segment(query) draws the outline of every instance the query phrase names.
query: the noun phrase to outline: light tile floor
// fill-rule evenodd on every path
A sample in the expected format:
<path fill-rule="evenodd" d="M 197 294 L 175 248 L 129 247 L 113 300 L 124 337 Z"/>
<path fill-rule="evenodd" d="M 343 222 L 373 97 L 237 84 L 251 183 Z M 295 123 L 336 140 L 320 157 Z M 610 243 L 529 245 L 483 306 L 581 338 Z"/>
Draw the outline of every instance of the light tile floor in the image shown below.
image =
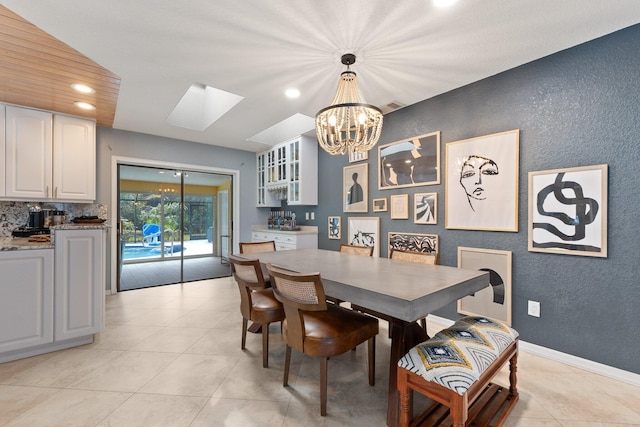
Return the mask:
<path fill-rule="evenodd" d="M 12 362 L 0 364 L 0 426 L 224 426 L 228 427 L 275 426 L 385 426 L 389 347 L 386 325 L 382 322 L 377 341 L 376 386 L 368 386 L 365 348 L 331 359 L 329 363 L 328 416 L 319 417 L 318 361 L 293 353 L 290 387 L 282 387 L 284 348 L 278 325 L 272 325 L 268 369 L 261 368 L 261 335 L 249 334 L 246 352 L 239 350 L 241 323 L 237 288 L 231 277 L 124 292 L 106 297 L 106 330 L 97 335 L 93 344 Z M 525 353 L 520 351 L 518 386 L 521 398 L 507 421 L 508 426 L 558 426 L 573 427 L 640 426 L 640 389 L 636 387 Z M 502 372 L 497 382 L 507 384 L 507 372 Z"/>

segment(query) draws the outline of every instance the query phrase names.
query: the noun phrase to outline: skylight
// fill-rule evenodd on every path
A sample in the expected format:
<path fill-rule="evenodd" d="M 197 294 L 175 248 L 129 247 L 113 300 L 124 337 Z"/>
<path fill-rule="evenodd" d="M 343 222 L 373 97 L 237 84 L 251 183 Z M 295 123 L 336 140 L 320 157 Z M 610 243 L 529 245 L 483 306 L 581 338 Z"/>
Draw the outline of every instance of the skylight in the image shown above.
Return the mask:
<path fill-rule="evenodd" d="M 197 83 L 193 83 L 188 89 L 169 116 L 166 121 L 171 125 L 199 131 L 203 131 L 210 126 L 243 99 L 244 97 L 205 85 Z"/>

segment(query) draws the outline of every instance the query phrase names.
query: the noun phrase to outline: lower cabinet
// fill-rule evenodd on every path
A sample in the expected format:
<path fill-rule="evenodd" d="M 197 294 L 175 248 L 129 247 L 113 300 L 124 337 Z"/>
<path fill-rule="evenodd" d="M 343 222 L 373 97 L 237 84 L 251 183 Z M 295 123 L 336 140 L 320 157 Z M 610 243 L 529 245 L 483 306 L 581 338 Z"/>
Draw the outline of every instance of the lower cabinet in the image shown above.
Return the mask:
<path fill-rule="evenodd" d="M 55 231 L 55 249 L 0 251 L 0 363 L 93 342 L 93 335 L 103 329 L 105 288 L 105 229 L 64 229 Z"/>
<path fill-rule="evenodd" d="M 270 241 L 274 241 L 276 246 L 276 250 L 286 250 L 308 248 L 318 248 L 318 243 L 317 234 L 297 234 L 294 232 L 270 231 L 252 231 L 252 242 Z"/>
<path fill-rule="evenodd" d="M 56 230 L 55 236 L 55 340 L 63 340 L 90 335 L 100 331 L 103 323 L 105 281 L 104 276 L 104 230 L 100 229 L 80 230 Z"/>
<path fill-rule="evenodd" d="M 53 250 L 49 249 L 36 250 L 0 251 L 0 356 L 4 353 L 54 342 L 53 319 L 54 313 Z"/>

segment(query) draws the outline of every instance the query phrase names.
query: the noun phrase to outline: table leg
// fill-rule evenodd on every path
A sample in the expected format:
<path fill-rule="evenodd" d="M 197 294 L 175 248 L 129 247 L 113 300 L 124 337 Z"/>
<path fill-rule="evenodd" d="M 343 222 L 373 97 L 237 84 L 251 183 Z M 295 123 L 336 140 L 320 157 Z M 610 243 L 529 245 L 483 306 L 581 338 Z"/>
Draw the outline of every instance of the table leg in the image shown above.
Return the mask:
<path fill-rule="evenodd" d="M 429 338 L 425 330 L 416 322 L 406 322 L 396 319 L 389 322 L 389 326 L 391 329 L 391 351 L 389 371 L 389 389 L 388 400 L 387 423 L 388 427 L 396 427 L 400 425 L 399 418 L 400 397 L 397 388 L 397 362 L 412 348 L 416 345 L 427 340 Z"/>

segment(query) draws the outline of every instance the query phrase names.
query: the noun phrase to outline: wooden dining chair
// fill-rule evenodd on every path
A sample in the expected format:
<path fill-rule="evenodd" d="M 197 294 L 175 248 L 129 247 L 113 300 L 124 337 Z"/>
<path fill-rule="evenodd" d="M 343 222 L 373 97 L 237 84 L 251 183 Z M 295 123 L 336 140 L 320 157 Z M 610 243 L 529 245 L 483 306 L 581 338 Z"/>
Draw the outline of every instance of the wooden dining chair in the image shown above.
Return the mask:
<path fill-rule="evenodd" d="M 283 304 L 286 318 L 283 324 L 283 335 L 286 345 L 283 385 L 287 387 L 292 348 L 306 355 L 320 358 L 320 380 L 321 416 L 326 416 L 327 400 L 327 377 L 328 359 L 351 350 L 361 343 L 368 342 L 368 367 L 369 383 L 372 387 L 375 383 L 375 337 L 378 333 L 378 319 L 332 304 L 327 304 L 320 273 L 300 274 L 266 264 L 273 280 L 274 295 Z"/>
<path fill-rule="evenodd" d="M 268 288 L 265 282 L 259 260 L 241 258 L 234 255 L 229 255 L 233 276 L 239 288 L 241 299 L 240 310 L 243 318 L 242 331 L 241 350 L 245 350 L 247 327 L 249 319 L 256 325 L 260 325 L 262 330 L 263 358 L 263 367 L 268 367 L 269 324 L 283 321 L 285 317 L 283 306 L 275 297 L 272 288 Z"/>
<path fill-rule="evenodd" d="M 439 264 L 439 253 L 433 253 L 412 251 L 395 249 L 390 249 L 389 258 L 394 260 L 401 261 L 409 262 L 420 263 L 431 265 L 435 265 Z M 422 327 L 426 332 L 427 328 L 426 323 L 426 319 L 423 318 L 419 320 Z"/>
<path fill-rule="evenodd" d="M 371 256 L 373 255 L 374 247 L 359 246 L 346 244 L 340 244 L 339 252 L 345 253 L 349 253 L 358 255 Z"/>
<path fill-rule="evenodd" d="M 266 252 L 271 252 L 276 251 L 275 241 L 265 241 L 263 242 L 240 242 L 239 245 L 240 254 L 244 254 Z"/>

